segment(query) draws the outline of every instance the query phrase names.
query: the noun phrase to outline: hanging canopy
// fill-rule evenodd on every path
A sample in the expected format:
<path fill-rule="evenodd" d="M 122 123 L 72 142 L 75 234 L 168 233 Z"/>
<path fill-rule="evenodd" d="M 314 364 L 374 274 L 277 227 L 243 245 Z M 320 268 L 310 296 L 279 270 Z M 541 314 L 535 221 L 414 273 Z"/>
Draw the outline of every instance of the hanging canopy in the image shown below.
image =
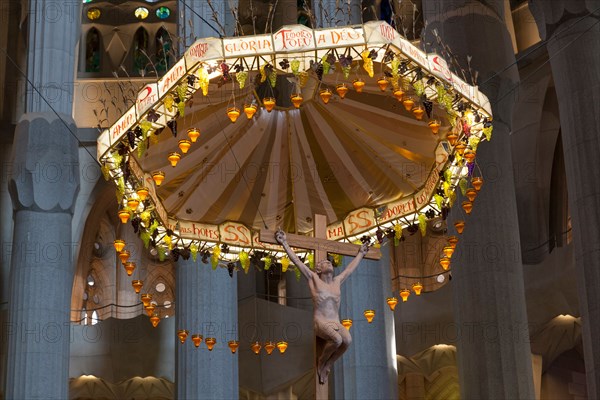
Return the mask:
<path fill-rule="evenodd" d="M 158 231 L 189 244 L 221 243 L 250 248 L 275 248 L 259 242 L 257 230 L 268 228 L 311 234 L 313 214 L 327 215 L 329 240 L 352 240 L 381 228 L 413 224 L 418 214 L 437 215 L 453 201 L 451 192 L 461 179 L 474 171 L 462 157 L 455 157 L 455 147 L 444 139 L 449 131 L 474 151 L 492 117 L 487 97 L 453 73 L 439 55 L 423 53 L 383 21 L 357 26 L 315 30 L 298 25 L 283 27 L 274 34 L 220 39 L 199 39 L 158 82 L 146 85 L 140 92 L 134 105 L 98 138 L 98 157 L 106 175 L 116 181 L 124 208 L 139 186 L 148 186 L 150 203 L 140 205 L 131 216 L 141 216 L 141 225 L 147 228 L 149 214 L 159 222 Z M 270 113 L 261 107 L 251 120 L 243 114 L 244 103 L 261 105 L 264 97 L 275 97 L 277 105 Z M 177 146 L 191 127 L 200 130 L 200 136 L 185 155 Z M 417 107 L 425 106 L 422 121 L 402 101 L 409 94 Z M 153 182 L 152 173 L 163 170 L 166 179 L 158 188 Z M 236 107 L 242 115 L 232 124 L 226 111 Z M 289 99 L 292 94 L 301 94 L 303 104 L 297 109 Z M 336 94 L 336 87 L 344 82 L 349 90 L 345 98 Z M 172 168 L 168 155 L 178 151 L 182 159 Z M 321 91 L 329 89 L 333 95 L 327 105 L 320 97 Z M 352 88 L 354 79 L 366 83 L 360 94 Z M 431 133 L 430 120 L 441 124 L 438 134 Z M 383 76 L 390 86 L 382 90 L 376 81 Z M 392 97 L 393 89 L 404 91 L 405 97 Z"/>

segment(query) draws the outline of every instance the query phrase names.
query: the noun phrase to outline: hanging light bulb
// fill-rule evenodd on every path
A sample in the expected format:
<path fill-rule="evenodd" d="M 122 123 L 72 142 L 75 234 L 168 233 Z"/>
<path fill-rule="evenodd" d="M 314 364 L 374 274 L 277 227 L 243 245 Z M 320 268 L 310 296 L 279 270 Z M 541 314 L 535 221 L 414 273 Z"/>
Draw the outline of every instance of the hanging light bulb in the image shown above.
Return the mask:
<path fill-rule="evenodd" d="M 440 265 L 442 266 L 443 270 L 448 270 L 450 263 L 450 258 L 446 257 L 442 257 L 441 259 L 440 257 Z"/>
<path fill-rule="evenodd" d="M 303 101 L 303 96 L 300 94 L 302 93 L 296 93 L 291 95 L 291 101 L 296 109 L 300 108 L 300 104 L 301 105 Z"/>
<path fill-rule="evenodd" d="M 244 104 L 243 110 L 246 115 L 247 119 L 251 120 L 257 111 L 257 107 L 256 104 L 252 103 L 248 103 L 250 104 Z"/>
<path fill-rule="evenodd" d="M 470 149 L 466 149 L 464 152 L 464 157 L 467 161 L 468 162 L 473 162 L 476 156 L 476 152 L 474 150 Z"/>
<path fill-rule="evenodd" d="M 365 310 L 364 313 L 363 313 L 369 324 L 370 323 L 373 321 L 373 320 L 375 316 L 375 311 L 373 310 Z"/>
<path fill-rule="evenodd" d="M 141 201 L 145 201 L 149 193 L 149 189 L 146 187 L 142 186 L 137 189 L 136 192 L 140 200 Z"/>
<path fill-rule="evenodd" d="M 410 291 L 407 289 L 403 289 L 398 293 L 400 293 L 400 297 L 401 297 L 403 302 L 405 302 L 407 301 L 409 296 L 410 296 Z"/>
<path fill-rule="evenodd" d="M 466 214 L 470 214 L 472 210 L 473 206 L 472 202 L 468 201 L 463 201 L 462 203 L 462 207 Z"/>
<path fill-rule="evenodd" d="M 288 343 L 285 341 L 280 341 L 277 343 L 277 347 L 281 354 L 285 353 L 286 350 L 288 346 Z"/>
<path fill-rule="evenodd" d="M 188 137 L 189 137 L 192 143 L 195 143 L 200 135 L 200 133 L 199 129 L 195 128 L 191 128 L 187 130 Z"/>
<path fill-rule="evenodd" d="M 446 257 L 451 258 L 454 252 L 454 248 L 452 246 L 448 245 L 443 247 L 443 252 Z"/>
<path fill-rule="evenodd" d="M 212 351 L 216 343 L 216 338 L 210 337 L 205 339 L 205 343 L 209 351 Z"/>
<path fill-rule="evenodd" d="M 458 134 L 452 131 L 449 131 L 446 136 L 446 138 L 452 147 L 453 146 L 456 144 L 458 138 Z"/>
<path fill-rule="evenodd" d="M 441 123 L 439 120 L 435 119 L 434 120 L 430 120 L 428 123 L 428 125 L 430 128 L 433 134 L 438 134 L 439 130 L 440 126 L 441 128 Z"/>
<path fill-rule="evenodd" d="M 158 314 L 154 313 L 150 318 L 150 322 L 151 322 L 153 327 L 156 328 L 158 325 L 160 321 Z"/>
<path fill-rule="evenodd" d="M 454 236 L 449 236 L 447 240 L 448 244 L 454 248 L 456 248 L 456 244 L 459 242 L 458 237 Z"/>
<path fill-rule="evenodd" d="M 258 355 L 262 347 L 260 343 L 261 342 L 255 341 L 251 346 L 252 351 L 256 354 Z"/>
<path fill-rule="evenodd" d="M 353 86 L 357 93 L 362 93 L 365 83 L 362 79 L 359 78 L 355 80 L 354 79 Z"/>
<path fill-rule="evenodd" d="M 235 354 L 239 346 L 239 342 L 235 340 L 231 340 L 228 342 L 228 346 L 230 349 L 232 354 Z"/>
<path fill-rule="evenodd" d="M 148 306 L 145 307 L 146 313 L 147 311 L 148 316 L 152 316 L 156 308 L 154 304 L 153 303 L 149 303 Z"/>
<path fill-rule="evenodd" d="M 402 102 L 403 106 L 405 107 L 406 111 L 411 111 L 415 103 L 412 97 L 410 96 L 404 96 Z"/>
<path fill-rule="evenodd" d="M 136 263 L 134 262 L 127 262 L 124 264 L 124 268 L 128 276 L 131 276 L 136 267 Z"/>
<path fill-rule="evenodd" d="M 348 330 L 349 330 L 353 323 L 352 319 L 343 319 L 341 322 L 344 327 Z"/>
<path fill-rule="evenodd" d="M 192 337 L 192 342 L 193 342 L 195 347 L 198 348 L 200 345 L 203 339 L 203 336 L 199 334 L 193 334 Z"/>
<path fill-rule="evenodd" d="M 132 198 L 134 197 L 127 199 L 127 205 L 130 209 L 135 211 L 138 207 L 140 202 L 137 198 Z"/>
<path fill-rule="evenodd" d="M 239 108 L 235 107 L 231 107 L 227 109 L 227 115 L 232 123 L 235 123 L 237 120 L 240 114 L 240 112 Z"/>
<path fill-rule="evenodd" d="M 188 336 L 189 332 L 188 330 L 178 330 L 177 333 L 177 335 L 182 345 L 185 342 Z"/>
<path fill-rule="evenodd" d="M 272 341 L 267 341 L 265 344 L 265 349 L 268 355 L 271 355 L 276 346 L 275 345 Z"/>
<path fill-rule="evenodd" d="M 133 280 L 132 283 L 132 287 L 133 287 L 136 294 L 139 294 L 143 286 L 143 281 L 141 280 Z"/>
<path fill-rule="evenodd" d="M 141 295 L 141 299 L 144 307 L 146 307 L 151 304 L 150 303 L 152 299 L 152 295 L 148 293 Z"/>
<path fill-rule="evenodd" d="M 185 139 L 181 139 L 180 141 L 179 139 L 178 146 L 179 148 L 183 154 L 187 154 L 187 153 L 191 147 L 191 143 L 189 140 Z"/>
<path fill-rule="evenodd" d="M 118 212 L 118 216 L 122 223 L 125 224 L 127 223 L 130 217 L 130 212 L 127 210 L 126 210 L 123 209 Z"/>
<path fill-rule="evenodd" d="M 391 310 L 394 311 L 396 306 L 398 303 L 398 301 L 396 297 L 390 297 L 388 298 L 387 299 L 387 303 Z"/>
<path fill-rule="evenodd" d="M 336 91 L 338 95 L 339 95 L 341 99 L 344 99 L 349 89 L 345 83 L 341 83 L 336 86 Z"/>
<path fill-rule="evenodd" d="M 456 229 L 457 233 L 462 234 L 463 230 L 464 232 L 465 222 L 462 220 L 458 220 L 454 222 L 454 225 Z"/>
<path fill-rule="evenodd" d="M 176 152 L 173 152 L 168 155 L 168 159 L 171 164 L 172 167 L 176 167 L 177 163 L 180 161 L 181 157 L 181 155 L 180 154 Z"/>
<path fill-rule="evenodd" d="M 423 119 L 423 115 L 425 112 L 424 108 L 422 105 L 418 105 L 412 108 L 412 112 L 416 119 L 420 121 L 421 120 Z"/>
<path fill-rule="evenodd" d="M 117 252 L 122 252 L 125 247 L 126 244 L 124 240 L 118 239 L 117 239 L 113 241 L 114 247 Z"/>
<path fill-rule="evenodd" d="M 165 173 L 162 171 L 157 171 L 153 173 L 152 172 L 152 177 L 157 187 L 161 185 L 165 178 Z"/>
<path fill-rule="evenodd" d="M 328 104 L 332 96 L 332 93 L 330 89 L 329 88 L 325 88 L 325 89 L 320 90 L 319 95 L 324 104 Z"/>
<path fill-rule="evenodd" d="M 401 102 L 404 96 L 404 92 L 405 93 L 401 88 L 396 88 L 398 89 L 394 89 L 393 94 L 394 97 L 400 102 Z"/>
<path fill-rule="evenodd" d="M 383 92 L 387 89 L 389 82 L 385 77 L 386 76 L 383 76 L 378 79 L 377 83 L 381 91 Z"/>
<path fill-rule="evenodd" d="M 481 177 L 472 177 L 471 182 L 475 190 L 479 191 L 481 188 L 483 184 L 483 178 Z"/>
<path fill-rule="evenodd" d="M 276 102 L 275 98 L 271 97 L 267 97 L 263 99 L 263 105 L 267 111 L 267 112 L 271 112 L 274 108 L 276 104 Z"/>
<path fill-rule="evenodd" d="M 466 148 L 466 145 L 463 143 L 458 143 L 455 147 L 455 149 L 460 156 L 463 156 Z"/>
<path fill-rule="evenodd" d="M 477 192 L 474 188 L 470 188 L 466 190 L 466 195 L 469 200 L 469 201 L 474 202 L 474 201 L 477 196 Z"/>
<path fill-rule="evenodd" d="M 127 262 L 130 256 L 130 255 L 129 251 L 125 250 L 124 250 L 120 252 L 118 256 L 123 265 L 125 265 Z"/>
<path fill-rule="evenodd" d="M 420 296 L 423 288 L 423 285 L 419 282 L 417 282 L 412 285 L 412 288 L 415 293 L 415 295 Z"/>

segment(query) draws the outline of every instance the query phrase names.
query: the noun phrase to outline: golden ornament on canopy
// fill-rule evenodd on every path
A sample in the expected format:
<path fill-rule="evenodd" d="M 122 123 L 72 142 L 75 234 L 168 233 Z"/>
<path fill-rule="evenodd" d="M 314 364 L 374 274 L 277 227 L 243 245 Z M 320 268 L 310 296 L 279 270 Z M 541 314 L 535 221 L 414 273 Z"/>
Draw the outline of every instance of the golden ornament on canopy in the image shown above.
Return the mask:
<path fill-rule="evenodd" d="M 412 112 L 416 119 L 420 121 L 421 120 L 423 119 L 423 114 L 424 116 L 425 111 L 424 107 L 422 105 L 418 105 L 412 108 Z"/>
<path fill-rule="evenodd" d="M 141 201 L 145 201 L 149 193 L 149 189 L 146 187 L 142 186 L 137 189 L 136 192 L 140 200 Z"/>
<path fill-rule="evenodd" d="M 449 236 L 447 240 L 448 244 L 454 248 L 456 248 L 456 246 L 459 240 L 458 237 L 454 236 Z"/>
<path fill-rule="evenodd" d="M 479 191 L 481 188 L 483 184 L 483 178 L 481 177 L 472 177 L 471 182 L 475 190 Z"/>
<path fill-rule="evenodd" d="M 122 252 L 125 247 L 126 244 L 124 240 L 118 239 L 117 239 L 113 241 L 114 247 L 117 252 Z"/>
<path fill-rule="evenodd" d="M 130 212 L 127 210 L 121 210 L 118 212 L 118 216 L 122 223 L 125 224 L 127 223 L 130 217 Z"/>
<path fill-rule="evenodd" d="M 357 93 L 362 93 L 365 83 L 362 79 L 361 80 L 360 78 L 353 81 L 353 86 Z"/>
<path fill-rule="evenodd" d="M 263 105 L 267 111 L 268 112 L 270 113 L 274 108 L 276 104 L 276 102 L 275 98 L 271 97 L 267 97 L 263 99 Z"/>
<path fill-rule="evenodd" d="M 191 145 L 192 145 L 190 141 L 186 139 L 181 139 L 180 141 L 179 139 L 178 146 L 179 148 L 183 154 L 187 154 L 187 153 L 191 147 Z"/>
<path fill-rule="evenodd" d="M 136 294 L 139 294 L 143 286 L 143 281 L 141 280 L 133 280 L 132 283 L 132 287 L 133 287 Z"/>
<path fill-rule="evenodd" d="M 300 108 L 301 105 L 303 101 L 303 97 L 301 93 L 294 93 L 296 94 L 292 94 L 290 98 L 292 103 L 296 109 Z"/>
<path fill-rule="evenodd" d="M 127 262 L 130 256 L 130 252 L 128 250 L 124 250 L 120 252 L 118 256 L 123 265 L 125 265 Z"/>
<path fill-rule="evenodd" d="M 466 195 L 469 200 L 469 201 L 474 202 L 474 201 L 477 196 L 477 192 L 474 188 L 470 188 L 466 190 Z"/>
<path fill-rule="evenodd" d="M 192 337 L 192 342 L 193 342 L 195 347 L 198 348 L 200 345 L 203 339 L 203 336 L 199 334 L 193 334 Z"/>
<path fill-rule="evenodd" d="M 239 342 L 235 340 L 231 340 L 229 341 L 228 342 L 228 346 L 230 349 L 232 354 L 235 354 L 239 346 Z"/>
<path fill-rule="evenodd" d="M 443 247 L 443 252 L 446 257 L 451 258 L 453 254 L 454 250 L 454 248 L 453 247 L 448 245 Z"/>
<path fill-rule="evenodd" d="M 377 82 L 378 85 L 381 91 L 384 92 L 387 88 L 389 84 L 389 81 L 385 78 L 387 77 L 380 77 Z"/>
<path fill-rule="evenodd" d="M 151 322 L 153 327 L 156 328 L 158 325 L 160 321 L 160 317 L 155 312 L 150 318 L 150 322 Z"/>
<path fill-rule="evenodd" d="M 441 121 L 436 119 L 435 119 L 428 121 L 428 126 L 429 126 L 433 134 L 438 134 L 439 130 L 439 129 L 441 126 Z"/>
<path fill-rule="evenodd" d="M 168 155 L 168 159 L 172 167 L 176 167 L 176 166 L 181 159 L 181 155 L 180 154 L 176 152 L 173 152 Z"/>
<path fill-rule="evenodd" d="M 124 264 L 124 268 L 128 276 L 132 276 L 133 272 L 134 271 L 136 267 L 136 263 L 134 262 L 127 262 Z"/>
<path fill-rule="evenodd" d="M 390 297 L 386 300 L 389 307 L 392 311 L 394 311 L 396 306 L 398 303 L 398 301 L 396 297 Z"/>
<path fill-rule="evenodd" d="M 277 343 L 277 347 L 281 354 L 285 353 L 286 350 L 288 346 L 288 343 L 285 341 L 280 341 Z"/>
<path fill-rule="evenodd" d="M 405 93 L 401 88 L 398 88 L 393 91 L 393 96 L 400 102 L 401 102 L 403 98 Z"/>
<path fill-rule="evenodd" d="M 209 351 L 212 351 L 214 347 L 216 344 L 216 338 L 212 337 L 210 337 L 205 339 L 205 343 Z"/>
<path fill-rule="evenodd" d="M 462 207 L 466 214 L 470 214 L 473 208 L 473 203 L 470 201 L 466 200 L 462 202 Z"/>
<path fill-rule="evenodd" d="M 368 322 L 368 323 L 372 323 L 373 320 L 375 316 L 375 311 L 370 309 L 369 310 L 365 310 L 364 313 L 363 313 Z"/>
<path fill-rule="evenodd" d="M 177 335 L 179 339 L 181 344 L 184 344 L 188 336 L 189 332 L 188 330 L 178 330 L 177 333 Z"/>
<path fill-rule="evenodd" d="M 154 304 L 153 303 L 149 303 L 146 307 L 145 305 L 145 309 L 148 315 L 148 316 L 152 316 L 156 308 Z"/>
<path fill-rule="evenodd" d="M 449 131 L 446 136 L 446 138 L 450 144 L 450 145 L 454 146 L 456 143 L 458 139 L 458 134 L 452 131 Z"/>
<path fill-rule="evenodd" d="M 267 341 L 265 344 L 264 348 L 268 355 L 271 355 L 276 346 L 275 345 L 272 341 Z"/>
<path fill-rule="evenodd" d="M 454 222 L 455 230 L 456 228 L 457 233 L 462 234 L 462 233 L 464 230 L 465 225 L 465 221 L 461 220 L 458 220 Z"/>
<path fill-rule="evenodd" d="M 248 120 L 252 119 L 255 114 L 257 111 L 257 105 L 253 103 L 248 103 L 250 104 L 244 104 L 243 110 Z"/>
<path fill-rule="evenodd" d="M 154 181 L 156 186 L 160 186 L 164 180 L 165 178 L 165 173 L 162 171 L 157 171 L 152 173 L 152 177 Z"/>
<path fill-rule="evenodd" d="M 227 109 L 227 115 L 232 123 L 235 123 L 240 115 L 240 111 L 239 108 L 235 107 L 231 107 Z"/>
<path fill-rule="evenodd" d="M 259 343 L 261 342 L 255 341 L 251 346 L 252 351 L 256 354 L 258 355 L 262 347 L 263 346 Z"/>
<path fill-rule="evenodd" d="M 136 198 L 132 198 L 134 197 L 127 199 L 127 205 L 131 210 L 135 210 L 138 208 L 140 201 Z"/>
<path fill-rule="evenodd" d="M 446 257 L 442 257 L 441 259 L 440 257 L 440 265 L 442 266 L 443 270 L 448 270 L 448 269 L 450 265 L 450 258 Z"/>
<path fill-rule="evenodd" d="M 341 99 L 344 99 L 349 89 L 345 83 L 341 83 L 336 86 L 336 91 L 338 95 L 339 95 Z"/>
<path fill-rule="evenodd" d="M 143 304 L 144 307 L 146 307 L 151 304 L 150 303 L 152 299 L 152 295 L 148 293 L 146 293 L 141 295 L 141 300 Z"/>
<path fill-rule="evenodd" d="M 405 302 L 407 301 L 409 296 L 410 296 L 410 291 L 407 289 L 403 289 L 399 292 L 401 299 L 402 297 L 402 301 Z"/>
<path fill-rule="evenodd" d="M 349 330 L 353 323 L 352 319 L 343 319 L 341 322 L 344 327 L 348 330 Z"/>
<path fill-rule="evenodd" d="M 412 285 L 412 288 L 415 293 L 415 295 L 420 296 L 423 289 L 423 285 L 419 282 L 417 282 Z"/>
<path fill-rule="evenodd" d="M 404 96 L 402 102 L 403 106 L 405 107 L 406 111 L 411 111 L 415 103 L 412 97 L 410 96 Z"/>
<path fill-rule="evenodd" d="M 460 156 L 463 156 L 466 148 L 466 145 L 463 143 L 458 143 L 455 147 L 455 149 Z"/>
<path fill-rule="evenodd" d="M 189 128 L 187 131 L 188 136 L 193 144 L 194 143 L 195 143 L 200 135 L 200 133 L 199 129 L 195 128 Z"/>
<path fill-rule="evenodd" d="M 474 150 L 470 149 L 465 149 L 464 153 L 464 157 L 467 161 L 468 162 L 473 162 L 476 156 L 476 152 Z"/>
<path fill-rule="evenodd" d="M 319 95 L 324 104 L 328 104 L 332 96 L 332 93 L 330 89 L 329 88 L 325 88 L 320 90 Z"/>

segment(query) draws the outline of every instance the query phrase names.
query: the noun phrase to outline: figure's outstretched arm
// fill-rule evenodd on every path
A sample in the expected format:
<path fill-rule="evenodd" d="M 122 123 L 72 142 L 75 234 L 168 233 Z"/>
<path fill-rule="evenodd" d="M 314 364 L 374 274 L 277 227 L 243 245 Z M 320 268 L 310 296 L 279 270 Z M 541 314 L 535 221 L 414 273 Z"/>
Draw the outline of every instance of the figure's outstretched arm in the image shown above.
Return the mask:
<path fill-rule="evenodd" d="M 360 262 L 364 257 L 367 253 L 369 249 L 368 243 L 363 243 L 357 255 L 340 274 L 336 277 L 341 283 L 345 281 L 354 271 L 358 266 Z"/>
<path fill-rule="evenodd" d="M 299 269 L 306 279 L 310 279 L 312 277 L 313 273 L 298 257 L 292 250 L 287 242 L 285 233 L 280 228 L 275 234 L 276 241 L 281 244 L 288 255 L 293 264 Z"/>

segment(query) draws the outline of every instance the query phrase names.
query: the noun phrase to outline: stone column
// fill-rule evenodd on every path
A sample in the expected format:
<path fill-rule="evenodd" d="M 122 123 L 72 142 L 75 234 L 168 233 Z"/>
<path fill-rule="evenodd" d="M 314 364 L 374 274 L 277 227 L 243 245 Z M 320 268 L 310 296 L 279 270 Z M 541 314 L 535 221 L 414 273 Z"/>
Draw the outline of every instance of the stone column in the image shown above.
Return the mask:
<path fill-rule="evenodd" d="M 393 312 L 389 308 L 385 299 L 391 296 L 390 261 L 389 247 L 385 245 L 382 249 L 382 258 L 378 260 L 364 260 L 345 283 L 342 289 L 340 319 L 350 318 L 354 321 L 350 331 L 353 342 L 344 354 L 334 365 L 335 399 L 398 399 L 397 386 L 398 377 L 397 370 Z M 374 320 L 369 324 L 363 314 L 366 309 L 373 309 L 376 313 Z M 343 266 L 347 265 L 353 257 L 344 257 Z"/>
<path fill-rule="evenodd" d="M 132 280 L 137 279 L 144 280 L 147 273 L 142 271 L 146 268 L 142 263 L 142 254 L 144 250 L 143 244 L 140 238 L 134 231 L 130 223 L 122 224 L 119 222 L 118 232 L 118 237 L 125 241 L 126 245 L 125 249 L 130 252 L 129 261 L 137 264 L 132 276 L 128 276 L 116 252 L 113 251 L 116 268 L 116 303 L 124 307 L 116 307 L 116 317 L 119 319 L 129 319 L 137 317 L 142 309 L 142 314 L 145 314 L 143 307 L 129 307 L 140 303 L 140 295 L 135 293 L 131 284 Z M 141 292 L 145 294 L 148 290 L 147 285 Z M 144 281 L 144 285 L 150 284 L 151 282 Z"/>
<path fill-rule="evenodd" d="M 14 140 L 9 187 L 14 209 L 14 229 L 11 260 L 9 310 L 6 397 L 10 399 L 47 399 L 68 398 L 69 346 L 71 293 L 73 278 L 72 248 L 75 244 L 72 238 L 71 222 L 75 199 L 79 188 L 79 176 L 77 142 L 68 132 L 62 121 L 48 113 L 30 113 L 25 115 L 17 125 Z M 68 116 L 62 115 L 63 120 L 70 121 L 70 128 L 75 131 L 75 124 Z"/>
<path fill-rule="evenodd" d="M 547 48 L 557 93 L 565 161 L 570 212 L 572 220 L 574 245 L 580 307 L 583 326 L 583 341 L 587 386 L 589 398 L 600 398 L 600 299 L 600 274 L 600 249 L 597 244 L 600 240 L 600 192 L 595 184 L 600 177 L 600 171 L 597 166 L 600 130 L 598 105 L 600 101 L 600 27 L 598 23 L 600 2 L 576 0 L 567 2 L 549 1 L 531 1 L 531 10 L 536 20 L 541 37 L 547 41 Z M 585 16 L 594 12 L 592 16 Z"/>
<path fill-rule="evenodd" d="M 534 399 L 534 394 L 529 337 L 519 243 L 519 233 L 510 142 L 513 100 L 507 93 L 519 83 L 519 76 L 515 65 L 498 75 L 496 73 L 513 64 L 515 60 L 510 36 L 504 24 L 504 5 L 502 0 L 481 2 L 475 1 L 428 0 L 423 2 L 425 19 L 428 24 L 426 42 L 437 43 L 431 34 L 435 28 L 443 40 L 465 64 L 468 55 L 472 56 L 472 67 L 480 72 L 480 90 L 490 98 L 494 115 L 494 129 L 491 143 L 483 143 L 478 147 L 477 161 L 483 172 L 485 183 L 476 200 L 472 214 L 466 218 L 459 204 L 453 208 L 449 222 L 450 227 L 454 219 L 466 219 L 466 227 L 452 259 L 453 290 L 455 318 L 460 333 L 457 339 L 457 357 L 462 399 Z"/>
<path fill-rule="evenodd" d="M 185 344 L 180 344 L 174 331 L 172 340 L 177 340 L 176 361 L 176 398 L 181 399 L 234 399 L 239 397 L 238 360 L 239 352 L 233 355 L 228 347 L 228 340 L 239 340 L 237 326 L 237 273 L 231 278 L 226 269 L 212 270 L 211 265 L 202 263 L 199 258 L 196 262 L 179 258 L 176 271 L 176 329 L 189 329 L 189 336 Z M 199 348 L 195 348 L 191 340 L 191 334 L 201 334 L 205 338 Z M 208 337 L 215 337 L 217 342 L 213 350 L 208 351 L 204 341 Z"/>

